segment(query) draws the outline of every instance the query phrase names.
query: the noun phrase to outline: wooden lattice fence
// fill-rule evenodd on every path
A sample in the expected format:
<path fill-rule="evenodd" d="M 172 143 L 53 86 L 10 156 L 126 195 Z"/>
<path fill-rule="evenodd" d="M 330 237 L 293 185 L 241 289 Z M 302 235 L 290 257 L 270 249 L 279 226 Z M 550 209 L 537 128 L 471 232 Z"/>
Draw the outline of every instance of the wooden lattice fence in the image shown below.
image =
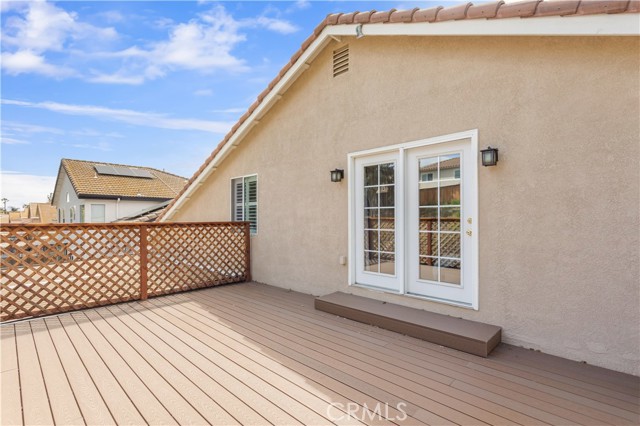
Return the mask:
<path fill-rule="evenodd" d="M 250 280 L 250 235 L 248 222 L 228 222 L 224 223 L 82 224 L 34 225 L 3 225 L 0 231 L 1 266 L 0 291 L 0 321 L 37 316 L 109 304 L 216 285 Z"/>

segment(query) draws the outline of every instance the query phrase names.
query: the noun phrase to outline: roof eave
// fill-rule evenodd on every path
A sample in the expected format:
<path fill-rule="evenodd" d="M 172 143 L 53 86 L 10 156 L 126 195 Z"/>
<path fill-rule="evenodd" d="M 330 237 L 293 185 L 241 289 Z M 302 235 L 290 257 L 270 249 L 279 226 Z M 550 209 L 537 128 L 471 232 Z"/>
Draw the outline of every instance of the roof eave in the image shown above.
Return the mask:
<path fill-rule="evenodd" d="M 538 17 L 534 19 L 520 18 L 480 19 L 439 22 L 435 23 L 423 22 L 401 23 L 371 23 L 362 25 L 362 33 L 366 36 L 601 36 L 639 36 L 638 15 L 634 13 L 620 13 L 565 17 L 559 16 Z M 280 100 L 286 91 L 309 66 L 313 60 L 327 44 L 339 37 L 355 37 L 358 24 L 348 24 L 330 25 L 326 24 L 317 36 L 313 35 L 303 43 L 302 52 L 295 61 L 289 62 L 276 78 L 249 109 L 232 130 L 219 144 L 210 157 L 157 221 L 164 222 L 171 219 L 180 208 L 206 180 L 226 156 L 237 147 L 246 134 L 252 129 L 275 103 Z"/>

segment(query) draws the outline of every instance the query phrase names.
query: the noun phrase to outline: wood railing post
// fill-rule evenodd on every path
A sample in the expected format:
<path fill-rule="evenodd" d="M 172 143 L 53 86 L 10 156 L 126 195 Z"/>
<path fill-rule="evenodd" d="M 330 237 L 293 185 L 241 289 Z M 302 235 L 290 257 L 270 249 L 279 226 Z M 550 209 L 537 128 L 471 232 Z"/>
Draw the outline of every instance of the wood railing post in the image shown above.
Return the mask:
<path fill-rule="evenodd" d="M 246 281 L 252 281 L 251 272 L 250 249 L 250 222 L 246 222 L 244 230 L 245 234 L 245 251 L 246 273 Z"/>
<path fill-rule="evenodd" d="M 148 244 L 147 231 L 147 226 L 141 224 L 140 229 L 140 247 L 139 251 L 140 259 L 140 300 L 146 300 L 147 298 L 148 286 L 147 288 L 148 270 L 148 252 L 147 248 Z"/>

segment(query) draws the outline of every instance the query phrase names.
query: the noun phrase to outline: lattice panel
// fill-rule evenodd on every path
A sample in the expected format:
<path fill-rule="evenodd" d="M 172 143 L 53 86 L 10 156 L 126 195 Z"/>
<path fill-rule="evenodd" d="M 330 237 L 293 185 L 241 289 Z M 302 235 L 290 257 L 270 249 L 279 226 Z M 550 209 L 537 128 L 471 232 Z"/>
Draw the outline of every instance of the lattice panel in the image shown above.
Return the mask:
<path fill-rule="evenodd" d="M 248 277 L 248 240 L 247 236 L 248 228 L 245 223 L 228 223 L 217 226 L 192 224 L 173 224 L 169 227 L 161 226 L 149 228 L 148 241 L 148 296 L 158 295 L 222 284 L 245 281 Z"/>
<path fill-rule="evenodd" d="M 220 284 L 244 281 L 250 279 L 249 223 L 245 222 L 233 223 L 91 224 L 47 225 L 4 225 L 0 231 L 1 266 L 0 293 L 0 321 L 43 315 L 114 303 Z"/>
<path fill-rule="evenodd" d="M 140 276 L 139 261 L 139 229 L 132 227 L 111 227 L 107 225 L 77 226 L 73 225 L 25 226 L 3 226 L 0 238 L 2 276 L 0 282 L 1 309 L 0 320 L 6 320 L 72 310 L 134 299 L 139 296 L 138 284 Z"/>

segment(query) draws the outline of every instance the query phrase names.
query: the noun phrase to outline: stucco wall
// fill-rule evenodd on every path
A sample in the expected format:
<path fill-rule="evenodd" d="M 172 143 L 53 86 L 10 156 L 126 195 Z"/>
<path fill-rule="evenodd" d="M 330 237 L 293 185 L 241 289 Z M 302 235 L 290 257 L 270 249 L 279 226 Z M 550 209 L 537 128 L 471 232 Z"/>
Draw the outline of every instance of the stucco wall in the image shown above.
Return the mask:
<path fill-rule="evenodd" d="M 257 172 L 259 183 L 259 231 L 252 239 L 252 273 L 256 281 L 318 295 L 340 290 L 502 326 L 506 342 L 634 374 L 640 374 L 639 171 L 639 47 L 638 38 L 440 37 L 368 37 L 350 40 L 351 71 L 333 79 L 331 73 L 331 51 L 341 43 L 329 46 L 172 220 L 181 221 L 230 220 L 230 178 Z M 339 257 L 348 253 L 347 179 L 339 184 L 329 182 L 329 170 L 347 167 L 347 153 L 473 129 L 478 129 L 480 147 L 491 145 L 500 148 L 499 166 L 479 169 L 480 297 L 478 311 L 348 287 L 347 267 L 339 264 Z"/>

